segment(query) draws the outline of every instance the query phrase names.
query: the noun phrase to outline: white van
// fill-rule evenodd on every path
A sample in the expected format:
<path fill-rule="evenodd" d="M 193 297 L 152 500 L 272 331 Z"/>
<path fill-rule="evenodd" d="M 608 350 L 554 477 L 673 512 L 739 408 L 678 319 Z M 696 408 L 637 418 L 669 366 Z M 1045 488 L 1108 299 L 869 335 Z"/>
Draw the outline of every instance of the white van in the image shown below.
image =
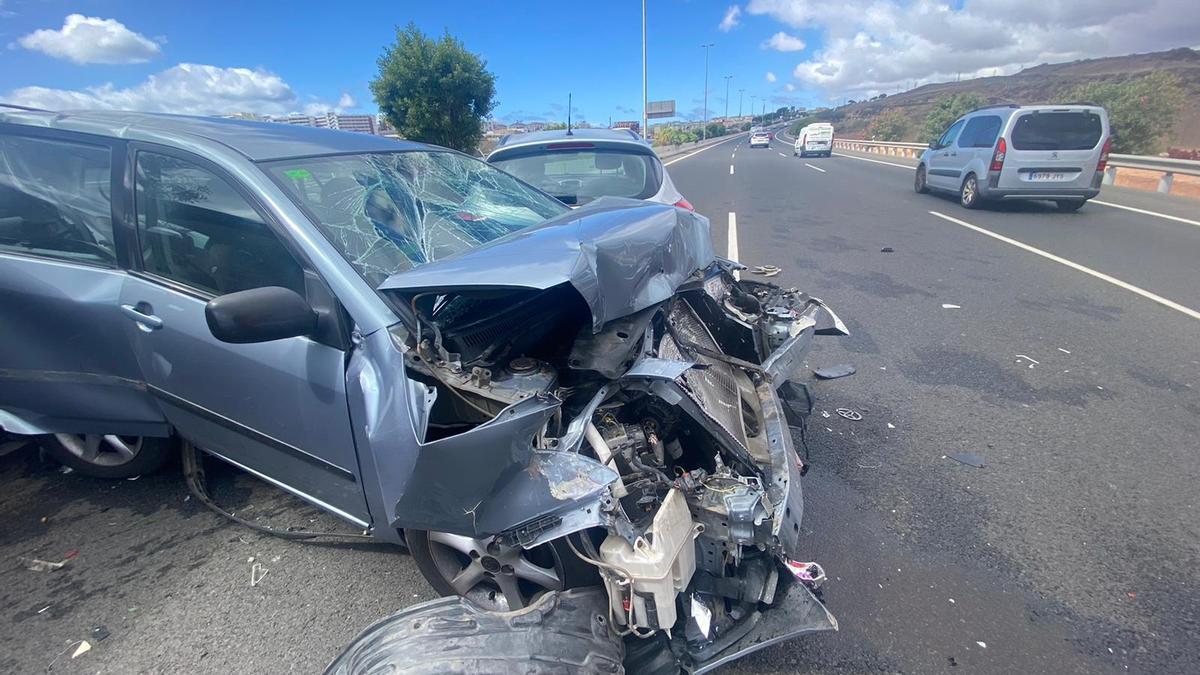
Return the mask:
<path fill-rule="evenodd" d="M 794 148 L 794 156 L 805 157 L 809 155 L 816 155 L 829 157 L 831 155 L 834 132 L 832 124 L 828 123 L 813 123 L 802 128 L 797 137 Z"/>

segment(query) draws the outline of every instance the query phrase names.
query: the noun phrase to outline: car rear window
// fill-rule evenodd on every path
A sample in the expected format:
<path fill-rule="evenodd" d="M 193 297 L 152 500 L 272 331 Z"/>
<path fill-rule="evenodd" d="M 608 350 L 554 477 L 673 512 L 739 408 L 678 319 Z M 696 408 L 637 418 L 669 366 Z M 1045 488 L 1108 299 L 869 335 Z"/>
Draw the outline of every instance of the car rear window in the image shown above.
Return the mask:
<path fill-rule="evenodd" d="M 1082 150 L 1094 148 L 1100 141 L 1103 131 L 1101 119 L 1097 113 L 1083 111 L 1071 112 L 1034 112 L 1021 115 L 1017 120 L 1012 133 L 1013 148 L 1017 150 Z"/>
<path fill-rule="evenodd" d="M 535 150 L 492 160 L 492 164 L 553 196 L 568 205 L 581 205 L 604 196 L 646 199 L 656 194 L 661 186 L 661 165 L 655 156 L 596 148 L 565 150 Z"/>

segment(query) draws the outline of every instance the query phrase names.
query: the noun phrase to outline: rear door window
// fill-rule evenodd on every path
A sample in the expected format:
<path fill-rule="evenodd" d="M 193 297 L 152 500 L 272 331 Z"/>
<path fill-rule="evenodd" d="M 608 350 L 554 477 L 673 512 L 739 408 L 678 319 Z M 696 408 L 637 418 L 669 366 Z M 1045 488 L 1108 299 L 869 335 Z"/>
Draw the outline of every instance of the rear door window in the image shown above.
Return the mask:
<path fill-rule="evenodd" d="M 112 225 L 111 192 L 111 152 L 110 147 L 58 140 L 0 134 L 0 251 L 16 252 L 108 267 L 116 267 Z"/>
<path fill-rule="evenodd" d="M 494 160 L 492 164 L 551 195 L 569 205 L 580 205 L 604 196 L 646 199 L 656 194 L 661 184 L 661 166 L 654 156 L 601 149 L 557 150 L 550 149 L 530 152 Z"/>
<path fill-rule="evenodd" d="M 1012 133 L 1013 148 L 1019 150 L 1083 150 L 1095 148 L 1100 141 L 1103 133 L 1102 121 L 1098 114 L 1086 111 L 1072 111 L 1068 112 L 1033 112 L 1022 114 L 1017 120 Z"/>
<path fill-rule="evenodd" d="M 1000 131 L 1002 121 L 999 116 L 991 115 L 985 115 L 970 119 L 966 125 L 959 139 L 958 147 L 969 148 L 991 148 L 995 143 Z"/>

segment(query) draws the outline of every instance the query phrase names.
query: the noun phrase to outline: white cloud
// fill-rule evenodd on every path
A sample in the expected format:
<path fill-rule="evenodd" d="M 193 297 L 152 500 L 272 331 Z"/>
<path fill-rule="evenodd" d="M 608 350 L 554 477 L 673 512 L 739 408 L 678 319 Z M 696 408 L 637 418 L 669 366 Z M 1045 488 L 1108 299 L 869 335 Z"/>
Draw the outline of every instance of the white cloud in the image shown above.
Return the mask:
<path fill-rule="evenodd" d="M 73 14 L 67 16 L 60 30 L 44 29 L 35 31 L 18 39 L 17 43 L 27 49 L 44 53 L 55 58 L 66 59 L 77 63 L 124 64 L 145 62 L 160 55 L 161 51 L 157 43 L 129 29 L 119 21 Z"/>
<path fill-rule="evenodd" d="M 728 32 L 738 25 L 740 21 L 741 9 L 738 5 L 731 5 L 726 11 L 722 20 L 719 25 L 719 29 L 723 32 Z"/>
<path fill-rule="evenodd" d="M 782 52 L 792 52 L 804 50 L 807 44 L 801 39 L 782 31 L 776 33 L 770 38 L 762 43 L 763 49 L 770 49 Z"/>
<path fill-rule="evenodd" d="M 772 72 L 768 71 L 765 75 L 766 81 L 773 83 L 777 81 L 777 76 Z"/>
<path fill-rule="evenodd" d="M 355 107 L 355 100 L 347 93 L 335 104 L 312 101 L 302 104 L 291 86 L 278 75 L 262 69 L 228 68 L 200 64 L 182 63 L 149 76 L 145 81 L 130 87 L 119 88 L 109 83 L 77 90 L 58 89 L 34 86 L 19 88 L 0 98 L 17 104 L 53 110 L 91 108 L 198 114 L 249 112 L 264 114 L 283 114 L 300 111 L 310 114 Z"/>
<path fill-rule="evenodd" d="M 746 6 L 747 15 L 767 16 L 791 28 L 814 29 L 822 33 L 820 48 L 808 59 L 796 65 L 792 75 L 802 83 L 820 87 L 833 96 L 896 91 L 896 87 L 1000 72 L 1007 74 L 1035 64 L 1159 50 L 1194 44 L 1200 32 L 1200 12 L 1195 12 L 1194 0 L 1089 0 L 1085 11 L 1076 0 L 966 0 L 958 7 L 943 0 L 848 0 L 842 3 L 812 2 L 805 0 L 750 0 Z"/>
<path fill-rule="evenodd" d="M 785 90 L 788 92 L 794 92 L 796 88 L 794 84 L 790 83 L 786 83 L 788 84 L 785 84 Z"/>

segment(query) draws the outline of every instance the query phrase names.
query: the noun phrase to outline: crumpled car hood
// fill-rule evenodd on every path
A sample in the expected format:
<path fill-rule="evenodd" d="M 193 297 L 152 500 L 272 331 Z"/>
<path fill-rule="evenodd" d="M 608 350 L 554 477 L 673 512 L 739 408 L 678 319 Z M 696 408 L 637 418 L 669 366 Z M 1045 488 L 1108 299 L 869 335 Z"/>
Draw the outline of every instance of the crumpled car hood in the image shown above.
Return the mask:
<path fill-rule="evenodd" d="M 708 266 L 715 258 L 706 217 L 671 206 L 629 199 L 605 197 L 551 220 L 463 254 L 390 276 L 378 288 L 383 291 L 418 292 L 425 290 L 454 290 L 512 288 L 545 289 L 568 282 L 577 290 L 590 308 L 595 331 L 611 320 L 636 312 L 667 299 L 694 271 Z"/>

